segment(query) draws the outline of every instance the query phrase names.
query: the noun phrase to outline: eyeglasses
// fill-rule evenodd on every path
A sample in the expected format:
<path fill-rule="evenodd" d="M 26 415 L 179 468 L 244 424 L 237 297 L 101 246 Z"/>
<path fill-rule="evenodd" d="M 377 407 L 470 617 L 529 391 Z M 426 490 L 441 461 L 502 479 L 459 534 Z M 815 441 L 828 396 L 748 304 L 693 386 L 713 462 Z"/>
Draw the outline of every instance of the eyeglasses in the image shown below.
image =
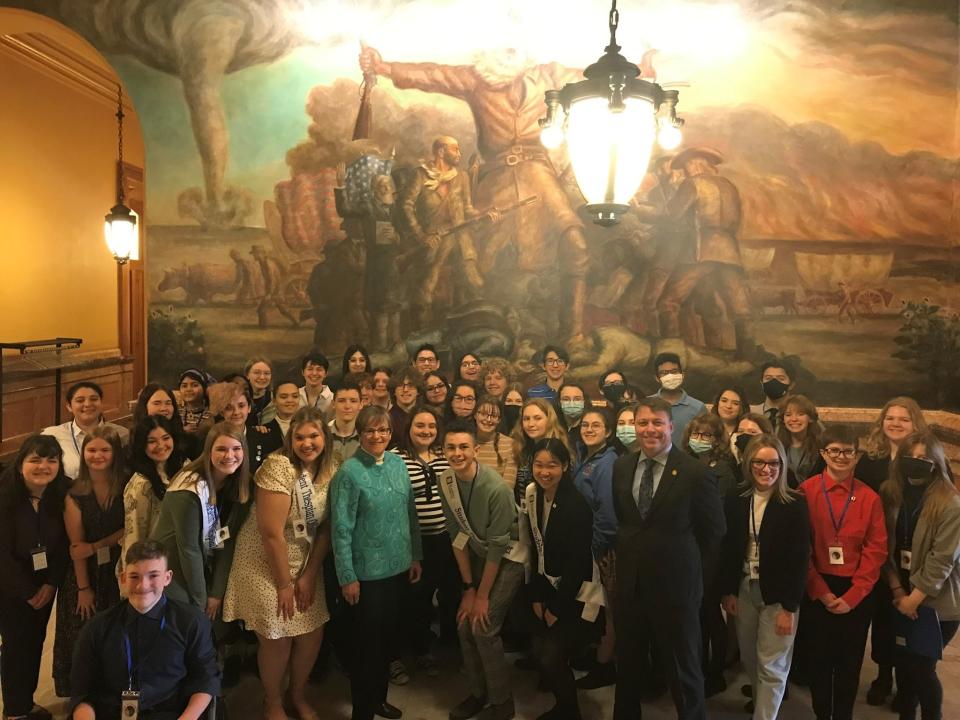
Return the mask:
<path fill-rule="evenodd" d="M 544 364 L 548 366 L 554 367 L 563 365 L 567 364 L 565 360 L 558 358 L 548 358 L 544 360 Z"/>
<path fill-rule="evenodd" d="M 416 388 L 416 384 L 406 381 L 397 386 L 397 388 L 408 389 L 412 389 Z"/>
<path fill-rule="evenodd" d="M 499 420 L 500 416 L 499 412 L 482 412 L 477 412 L 476 417 L 479 419 L 483 419 L 490 420 L 494 421 Z"/>
<path fill-rule="evenodd" d="M 755 470 L 760 471 L 768 467 L 773 470 L 777 471 L 781 468 L 782 464 L 779 460 L 769 461 L 755 459 L 751 461 L 751 467 Z"/>
<path fill-rule="evenodd" d="M 425 386 L 425 390 L 429 392 L 435 392 L 440 390 L 446 387 L 446 386 L 443 382 Z"/>
<path fill-rule="evenodd" d="M 464 396 L 457 394 L 453 395 L 453 400 L 459 402 L 466 404 L 475 404 L 477 400 L 475 396 Z"/>
<path fill-rule="evenodd" d="M 712 441 L 715 439 L 715 435 L 711 433 L 707 432 L 697 432 L 695 431 L 690 433 L 690 439 L 700 439 L 706 441 Z"/>
<path fill-rule="evenodd" d="M 415 362 L 419 365 L 422 364 L 434 364 L 438 362 L 437 357 L 418 357 Z"/>
<path fill-rule="evenodd" d="M 389 428 L 371 428 L 363 430 L 363 435 L 369 437 L 373 437 L 377 436 L 384 437 L 390 436 L 392 434 L 392 430 Z"/>
<path fill-rule="evenodd" d="M 854 448 L 846 448 L 828 447 L 822 450 L 827 456 L 833 459 L 840 458 L 840 457 L 848 459 L 854 458 L 858 454 L 858 450 Z"/>

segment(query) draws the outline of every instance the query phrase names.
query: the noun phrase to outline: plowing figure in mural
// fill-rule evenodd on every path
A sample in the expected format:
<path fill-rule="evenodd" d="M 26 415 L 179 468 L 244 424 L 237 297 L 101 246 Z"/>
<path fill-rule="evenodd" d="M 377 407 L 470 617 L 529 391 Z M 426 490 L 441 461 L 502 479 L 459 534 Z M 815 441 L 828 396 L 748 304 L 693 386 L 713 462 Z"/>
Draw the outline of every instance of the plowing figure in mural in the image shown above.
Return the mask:
<path fill-rule="evenodd" d="M 390 78 L 397 88 L 441 93 L 464 100 L 470 107 L 477 130 L 477 144 L 483 160 L 474 199 L 477 207 L 506 207 L 538 194 L 541 201 L 524 207 L 494 229 L 483 252 L 480 267 L 485 276 L 492 272 L 503 249 L 516 248 L 516 270 L 533 275 L 542 274 L 546 265 L 559 255 L 563 293 L 559 303 L 563 333 L 576 340 L 582 336 L 588 257 L 582 221 L 573 210 L 540 138 L 539 118 L 544 114 L 544 92 L 582 78 L 581 72 L 554 63 L 539 65 L 523 62 L 514 51 L 487 56 L 475 65 L 450 66 L 431 63 L 385 62 L 374 48 L 364 48 L 360 55 L 361 70 Z"/>
<path fill-rule="evenodd" d="M 283 296 L 283 290 L 288 270 L 282 261 L 273 255 L 269 255 L 264 247 L 260 245 L 253 245 L 250 253 L 259 265 L 264 285 L 264 292 L 257 307 L 258 323 L 260 328 L 268 328 L 268 311 L 271 305 L 275 306 L 282 315 L 288 319 L 293 327 L 298 327 L 300 323 L 286 306 Z"/>
<path fill-rule="evenodd" d="M 740 192 L 730 180 L 718 174 L 717 167 L 724 159 L 719 152 L 710 148 L 694 147 L 678 153 L 671 163 L 671 169 L 682 169 L 685 177 L 667 205 L 667 217 L 677 225 L 679 243 L 677 264 L 657 302 L 661 338 L 682 337 L 691 344 L 716 346 L 723 334 L 722 327 L 725 320 L 733 320 L 736 350 L 741 358 L 751 358 L 756 349 L 752 335 L 751 309 L 737 236 L 741 218 Z M 681 328 L 681 310 L 694 291 L 703 300 L 699 305 L 706 344 L 691 327 Z"/>

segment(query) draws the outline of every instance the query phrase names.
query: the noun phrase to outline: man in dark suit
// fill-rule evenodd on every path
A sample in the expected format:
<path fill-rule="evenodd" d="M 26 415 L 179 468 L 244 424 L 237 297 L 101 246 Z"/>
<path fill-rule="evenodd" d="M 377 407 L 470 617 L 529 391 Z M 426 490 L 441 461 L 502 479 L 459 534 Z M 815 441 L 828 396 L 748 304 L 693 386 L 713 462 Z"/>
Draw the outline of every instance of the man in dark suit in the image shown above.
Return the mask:
<path fill-rule="evenodd" d="M 616 616 L 618 660 L 614 720 L 638 720 L 641 716 L 640 693 L 650 671 L 645 649 L 655 644 L 680 719 L 686 720 L 706 720 L 706 711 L 701 661 L 700 609 L 705 578 L 711 576 L 725 527 L 724 514 L 716 482 L 709 469 L 671 444 L 672 422 L 670 404 L 654 396 L 639 401 L 634 420 L 641 452 L 627 454 L 616 461 L 613 473 L 614 506 L 618 522 L 616 550 L 617 565 Z"/>

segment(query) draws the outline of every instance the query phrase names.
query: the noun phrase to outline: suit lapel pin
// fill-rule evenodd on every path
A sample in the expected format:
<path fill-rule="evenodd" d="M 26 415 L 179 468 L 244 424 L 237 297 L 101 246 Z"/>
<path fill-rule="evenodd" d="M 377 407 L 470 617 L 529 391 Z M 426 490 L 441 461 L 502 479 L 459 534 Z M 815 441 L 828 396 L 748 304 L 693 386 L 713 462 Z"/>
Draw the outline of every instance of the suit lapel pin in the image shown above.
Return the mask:
<path fill-rule="evenodd" d="M 675 468 L 673 471 L 672 469 L 672 476 L 677 476 L 678 472 Z"/>

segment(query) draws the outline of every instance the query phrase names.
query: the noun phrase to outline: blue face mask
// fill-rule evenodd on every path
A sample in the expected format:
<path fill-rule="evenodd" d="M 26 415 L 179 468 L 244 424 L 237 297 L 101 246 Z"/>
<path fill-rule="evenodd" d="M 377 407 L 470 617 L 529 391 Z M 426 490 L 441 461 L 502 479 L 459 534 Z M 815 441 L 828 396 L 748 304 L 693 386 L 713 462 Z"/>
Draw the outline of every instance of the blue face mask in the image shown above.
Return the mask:
<path fill-rule="evenodd" d="M 635 443 L 637 438 L 636 428 L 632 425 L 618 425 L 616 429 L 616 435 L 622 444 L 628 447 Z"/>
<path fill-rule="evenodd" d="M 583 414 L 584 408 L 584 401 L 576 400 L 562 400 L 560 404 L 564 416 L 573 420 L 578 419 Z"/>
<path fill-rule="evenodd" d="M 689 448 L 698 455 L 708 452 L 713 448 L 712 442 L 700 439 L 690 438 L 688 442 Z"/>

